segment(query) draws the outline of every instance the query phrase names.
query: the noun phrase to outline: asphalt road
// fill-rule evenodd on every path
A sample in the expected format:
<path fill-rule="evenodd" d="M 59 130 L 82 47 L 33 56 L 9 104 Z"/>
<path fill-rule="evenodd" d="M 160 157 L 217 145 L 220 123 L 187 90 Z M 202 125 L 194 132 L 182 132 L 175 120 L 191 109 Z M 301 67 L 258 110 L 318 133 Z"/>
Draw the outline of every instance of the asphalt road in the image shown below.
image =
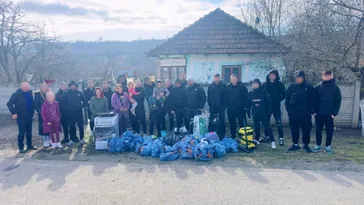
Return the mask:
<path fill-rule="evenodd" d="M 276 204 L 284 205 L 289 204 L 326 204 L 353 204 L 362 205 L 364 198 L 364 173 L 354 172 L 301 171 L 295 170 L 245 168 L 217 166 L 206 164 L 197 164 L 187 166 L 179 161 L 156 165 L 127 163 L 101 162 L 65 161 L 57 160 L 40 160 L 16 158 L 5 158 L 0 160 L 0 204 L 8 205 L 17 204 L 37 205 L 42 204 L 90 204 L 94 205 L 121 204 L 166 204 L 170 205 L 187 204 Z"/>

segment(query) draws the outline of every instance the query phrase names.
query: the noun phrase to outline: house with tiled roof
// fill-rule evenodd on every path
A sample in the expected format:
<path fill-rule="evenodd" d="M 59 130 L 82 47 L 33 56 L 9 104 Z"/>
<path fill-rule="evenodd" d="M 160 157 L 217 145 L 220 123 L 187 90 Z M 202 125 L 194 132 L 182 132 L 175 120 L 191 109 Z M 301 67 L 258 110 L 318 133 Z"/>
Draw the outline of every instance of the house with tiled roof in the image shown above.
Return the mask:
<path fill-rule="evenodd" d="M 157 78 L 164 79 L 168 78 L 173 80 L 177 78 L 181 72 L 186 72 L 188 76 L 193 76 L 198 82 L 205 83 L 211 82 L 214 74 L 218 73 L 223 76 L 224 81 L 229 81 L 230 74 L 236 74 L 244 82 L 248 82 L 255 78 L 259 78 L 264 81 L 266 73 L 273 67 L 279 70 L 284 70 L 283 55 L 287 52 L 287 48 L 263 34 L 255 29 L 218 8 L 184 29 L 159 46 L 146 53 L 150 56 L 159 58 L 159 66 L 157 69 Z"/>

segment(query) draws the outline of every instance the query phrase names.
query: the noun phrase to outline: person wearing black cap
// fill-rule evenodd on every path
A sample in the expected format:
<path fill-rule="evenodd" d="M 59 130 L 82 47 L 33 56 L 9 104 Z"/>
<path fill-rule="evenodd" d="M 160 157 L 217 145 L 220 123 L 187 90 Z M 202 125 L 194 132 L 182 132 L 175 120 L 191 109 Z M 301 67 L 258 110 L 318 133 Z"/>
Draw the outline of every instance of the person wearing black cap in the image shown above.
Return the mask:
<path fill-rule="evenodd" d="M 83 124 L 84 126 L 83 114 L 82 109 L 86 107 L 87 103 L 87 101 L 84 95 L 81 91 L 78 90 L 78 85 L 75 81 L 71 81 L 69 84 L 69 89 L 63 94 L 62 99 L 63 108 L 64 108 L 67 114 L 68 118 L 70 136 L 70 140 L 69 145 L 73 145 L 75 143 L 80 142 L 80 145 L 81 144 L 85 144 L 84 137 L 84 131 Z M 79 128 L 80 140 L 80 141 L 78 139 L 76 135 L 76 128 L 75 126 L 76 122 Z"/>
<path fill-rule="evenodd" d="M 331 71 L 324 71 L 321 75 L 322 80 L 320 84 L 315 87 L 315 89 L 318 95 L 318 100 L 315 119 L 316 129 L 316 142 L 317 146 L 312 150 L 319 153 L 322 149 L 321 145 L 322 141 L 322 132 L 324 125 L 326 130 L 326 141 L 324 149 L 326 153 L 331 154 L 332 152 L 331 146 L 334 130 L 334 118 L 338 115 L 341 105 L 341 100 L 342 100 L 340 88 L 336 85 L 335 80 Z"/>
<path fill-rule="evenodd" d="M 127 83 L 127 78 L 125 74 L 122 74 L 118 76 L 117 80 L 117 84 L 121 84 L 124 89 L 124 93 L 125 91 L 128 95 L 129 94 L 128 91 L 129 90 L 125 88 L 128 88 Z"/>
<path fill-rule="evenodd" d="M 150 106 L 149 103 L 149 99 L 153 94 L 153 93 L 155 87 L 155 83 L 152 81 L 151 81 L 150 77 L 145 77 L 144 80 L 144 86 L 143 84 L 144 90 L 144 94 L 149 106 Z"/>
<path fill-rule="evenodd" d="M 260 134 L 260 123 L 262 123 L 266 132 L 270 139 L 272 149 L 276 149 L 276 147 L 275 140 L 273 135 L 272 130 L 269 124 L 269 116 L 271 115 L 272 111 L 272 100 L 267 90 L 263 88 L 262 89 L 261 83 L 259 79 L 254 79 L 252 83 L 252 87 L 253 89 L 249 94 L 248 106 L 247 113 L 249 118 L 253 117 L 255 137 L 254 141 L 258 144 L 259 144 Z"/>
<path fill-rule="evenodd" d="M 64 107 L 62 99 L 63 95 L 67 90 L 67 83 L 63 82 L 61 82 L 59 91 L 56 94 L 56 100 L 59 104 L 61 117 L 60 120 L 62 126 L 62 130 L 64 135 L 63 141 L 62 139 L 61 143 L 68 143 L 69 141 L 69 135 L 68 120 L 67 113 Z"/>
<path fill-rule="evenodd" d="M 209 131 L 216 131 L 220 138 L 221 139 L 224 137 L 225 133 L 225 93 L 226 85 L 221 81 L 220 74 L 215 74 L 213 81 L 208 87 L 207 96 L 207 100 L 210 110 Z M 217 118 L 218 116 L 219 122 L 219 127 L 214 130 L 212 122 Z"/>
<path fill-rule="evenodd" d="M 173 87 L 171 93 L 172 105 L 172 109 L 175 114 L 176 120 L 177 132 L 180 132 L 182 127 L 182 123 L 184 122 L 185 127 L 188 131 L 189 127 L 189 123 L 186 116 L 185 106 L 186 98 L 186 93 L 185 89 L 182 84 L 181 80 L 177 79 L 176 79 Z"/>
<path fill-rule="evenodd" d="M 192 77 L 188 77 L 187 81 L 186 94 L 186 115 L 188 120 L 193 120 L 194 116 L 199 115 L 202 113 L 201 111 L 204 107 L 206 103 L 206 95 L 204 90 L 200 85 L 196 84 L 194 78 Z M 190 126 L 190 132 L 192 135 L 192 130 Z"/>
<path fill-rule="evenodd" d="M 281 116 L 281 103 L 285 98 L 286 94 L 286 90 L 285 86 L 281 81 L 278 70 L 271 70 L 266 77 L 266 81 L 262 85 L 263 88 L 267 90 L 270 95 L 272 99 L 272 113 L 275 120 L 278 128 L 279 140 L 279 145 L 283 146 L 284 145 L 283 126 Z M 270 122 L 271 115 L 269 116 L 269 120 Z M 266 136 L 268 136 L 268 133 L 265 133 Z"/>
<path fill-rule="evenodd" d="M 316 93 L 312 85 L 306 82 L 305 77 L 304 71 L 300 70 L 295 72 L 295 83 L 290 85 L 287 90 L 285 105 L 288 113 L 293 143 L 292 147 L 287 150 L 290 151 L 295 151 L 300 149 L 299 142 L 299 134 L 301 128 L 303 135 L 302 139 L 304 150 L 309 153 L 312 152 L 311 148 L 309 147 L 310 139 L 310 135 L 312 128 L 312 116 L 315 112 L 316 104 Z"/>
<path fill-rule="evenodd" d="M 237 76 L 234 73 L 230 78 L 230 83 L 227 85 L 225 95 L 225 101 L 227 109 L 228 118 L 230 126 L 231 137 L 234 138 L 236 137 L 236 122 L 238 119 L 239 126 L 242 127 L 244 126 L 244 120 L 246 125 L 246 110 L 248 107 L 248 96 L 249 96 L 247 87 L 241 82 L 239 81 Z"/>
<path fill-rule="evenodd" d="M 94 81 L 90 80 L 88 80 L 87 83 L 87 88 L 83 91 L 84 95 L 87 101 L 87 116 L 90 121 L 90 125 L 91 135 L 94 127 L 94 121 L 91 120 L 92 113 L 91 112 L 90 107 L 89 105 L 92 97 L 94 97 L 95 93 L 95 85 Z M 88 120 L 86 119 L 85 119 L 86 121 Z"/>

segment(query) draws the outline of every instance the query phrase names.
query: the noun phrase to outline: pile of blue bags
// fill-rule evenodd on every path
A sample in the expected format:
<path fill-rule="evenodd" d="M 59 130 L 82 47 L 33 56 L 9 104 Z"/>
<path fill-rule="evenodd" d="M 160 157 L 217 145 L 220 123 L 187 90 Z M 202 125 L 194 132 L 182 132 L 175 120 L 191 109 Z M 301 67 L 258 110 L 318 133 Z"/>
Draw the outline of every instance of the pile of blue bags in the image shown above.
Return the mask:
<path fill-rule="evenodd" d="M 208 161 L 214 158 L 219 158 L 223 157 L 230 152 L 238 152 L 238 143 L 234 140 L 226 137 L 220 142 L 217 133 L 211 132 L 204 135 L 186 135 L 172 146 L 166 144 L 165 139 L 152 136 L 147 136 L 143 137 L 130 131 L 125 131 L 121 137 L 114 137 L 109 140 L 109 152 L 114 153 L 119 153 L 132 151 L 143 156 L 150 156 L 154 158 L 158 158 L 162 161 L 171 161 L 179 159 L 193 159 L 203 161 Z"/>

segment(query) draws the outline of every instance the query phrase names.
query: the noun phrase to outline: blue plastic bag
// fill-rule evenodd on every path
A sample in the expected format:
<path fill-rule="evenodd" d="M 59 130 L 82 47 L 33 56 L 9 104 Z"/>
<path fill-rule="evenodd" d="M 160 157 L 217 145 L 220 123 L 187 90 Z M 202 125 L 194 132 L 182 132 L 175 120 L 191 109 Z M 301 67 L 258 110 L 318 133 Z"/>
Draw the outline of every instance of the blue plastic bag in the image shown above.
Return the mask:
<path fill-rule="evenodd" d="M 177 153 L 173 152 L 165 152 L 167 153 L 162 153 L 160 156 L 160 161 L 170 161 L 177 160 L 179 156 Z"/>
<path fill-rule="evenodd" d="M 210 133 L 206 133 L 204 136 L 209 142 L 210 143 L 214 143 L 219 142 L 219 138 L 216 132 L 208 132 Z"/>
<path fill-rule="evenodd" d="M 178 142 L 174 144 L 171 148 L 171 151 L 173 151 L 177 153 L 181 150 L 180 149 L 181 141 L 178 141 Z"/>
<path fill-rule="evenodd" d="M 171 146 L 167 145 L 164 145 L 163 148 L 163 152 L 162 153 L 172 152 L 173 151 Z"/>
<path fill-rule="evenodd" d="M 109 152 L 114 153 L 116 152 L 116 146 L 117 138 L 116 137 L 112 137 L 109 142 Z"/>
<path fill-rule="evenodd" d="M 128 130 L 126 131 L 122 134 L 122 137 L 127 137 L 125 138 L 133 139 L 134 137 L 134 133 L 132 131 Z"/>
<path fill-rule="evenodd" d="M 198 142 L 190 137 L 186 136 L 181 140 L 179 156 L 182 159 L 192 159 L 194 158 L 193 151 L 195 146 L 196 146 L 197 143 Z"/>
<path fill-rule="evenodd" d="M 142 137 L 138 135 L 134 136 L 134 139 L 131 144 L 130 147 L 131 150 L 136 150 L 136 146 L 137 147 L 141 148 L 139 147 L 143 144 L 144 140 L 143 137 Z"/>
<path fill-rule="evenodd" d="M 232 152 L 238 152 L 238 144 L 234 139 L 225 137 L 220 143 L 220 144 L 225 146 L 226 150 L 227 153 Z"/>
<path fill-rule="evenodd" d="M 115 144 L 116 148 L 115 147 L 117 153 L 118 151 L 119 153 L 127 151 L 128 147 L 125 146 L 125 138 L 118 138 L 116 142 L 116 146 Z"/>
<path fill-rule="evenodd" d="M 154 140 L 154 141 L 151 148 L 151 156 L 156 158 L 159 157 L 160 157 L 160 155 L 163 151 L 164 145 L 161 139 L 158 139 Z"/>
<path fill-rule="evenodd" d="M 194 151 L 194 157 L 196 160 L 207 161 L 212 160 L 214 153 L 214 147 L 208 143 L 207 139 L 202 139 L 200 143 L 195 146 Z"/>
<path fill-rule="evenodd" d="M 215 143 L 212 145 L 214 149 L 214 157 L 216 158 L 220 158 L 225 156 L 226 154 L 226 150 L 225 146 L 219 143 Z"/>
<path fill-rule="evenodd" d="M 148 144 L 143 144 L 140 149 L 140 154 L 143 156 L 151 156 L 152 144 L 150 141 Z"/>

